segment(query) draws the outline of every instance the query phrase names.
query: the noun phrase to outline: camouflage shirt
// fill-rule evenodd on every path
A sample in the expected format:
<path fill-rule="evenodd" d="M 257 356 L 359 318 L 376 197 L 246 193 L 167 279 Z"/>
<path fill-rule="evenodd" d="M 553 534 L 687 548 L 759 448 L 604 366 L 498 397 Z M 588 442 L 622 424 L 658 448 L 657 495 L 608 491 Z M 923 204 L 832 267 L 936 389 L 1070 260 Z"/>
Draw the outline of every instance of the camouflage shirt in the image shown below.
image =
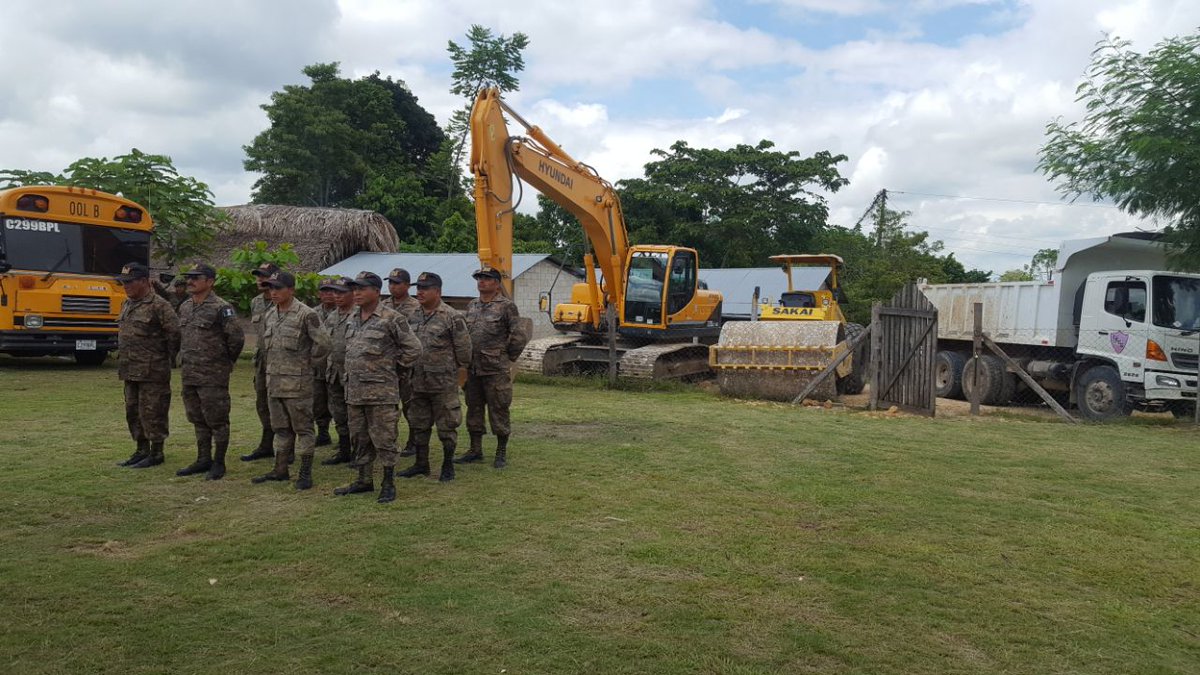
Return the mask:
<path fill-rule="evenodd" d="M 380 303 L 366 319 L 362 319 L 361 310 L 354 310 L 345 328 L 346 354 L 344 379 L 347 403 L 355 405 L 396 404 L 400 402 L 398 368 L 408 368 L 416 362 L 422 351 L 422 345 L 403 316 Z"/>
<path fill-rule="evenodd" d="M 508 373 L 511 361 L 516 360 L 529 340 L 519 322 L 519 313 L 514 302 L 499 294 L 491 301 L 485 302 L 478 298 L 474 299 L 469 303 L 466 314 L 466 320 L 470 333 L 473 352 L 469 372 L 475 375 L 487 375 Z"/>
<path fill-rule="evenodd" d="M 324 357 L 315 363 L 313 375 L 315 380 L 323 382 L 326 380 L 326 375 L 328 358 Z M 313 309 L 317 316 L 320 323 L 323 328 L 328 315 L 336 313 L 336 308 L 325 308 L 323 304 L 318 303 Z"/>
<path fill-rule="evenodd" d="M 351 317 L 356 311 L 356 307 L 351 307 L 346 313 L 342 313 L 336 309 L 328 314 L 323 323 L 324 328 L 331 338 L 331 349 L 327 359 L 327 381 L 341 380 L 344 371 L 346 351 L 345 329 Z"/>
<path fill-rule="evenodd" d="M 172 363 L 179 350 L 180 338 L 178 317 L 167 301 L 153 293 L 149 293 L 140 300 L 125 299 L 118 320 L 118 373 L 121 380 L 147 382 L 169 382 Z"/>
<path fill-rule="evenodd" d="M 422 309 L 409 318 L 410 326 L 422 344 L 424 351 L 414 366 L 412 373 L 413 392 L 444 392 L 454 390 L 457 385 L 459 368 L 465 368 L 469 365 L 471 356 L 471 343 L 470 334 L 463 315 L 443 302 L 428 314 Z"/>
<path fill-rule="evenodd" d="M 294 299 L 288 308 L 282 311 L 273 306 L 263 317 L 263 340 L 262 353 L 266 366 L 268 396 L 272 398 L 304 398 L 313 396 L 313 367 L 318 360 L 323 359 L 330 349 L 330 337 L 320 325 L 315 311 Z"/>
<path fill-rule="evenodd" d="M 203 301 L 198 304 L 190 297 L 180 306 L 179 317 L 181 336 L 181 371 L 183 384 L 193 386 L 227 386 L 234 363 L 244 347 L 245 337 L 233 307 L 217 295 L 210 292 Z"/>
<path fill-rule="evenodd" d="M 390 299 L 390 307 L 401 314 L 406 320 L 410 320 L 413 315 L 421 311 L 420 305 L 416 299 L 408 294 L 403 296 L 392 296 Z"/>
<path fill-rule="evenodd" d="M 261 293 L 252 298 L 250 305 L 250 310 L 251 320 L 255 330 L 256 342 L 256 347 L 254 357 L 256 365 L 260 360 L 262 355 L 263 343 L 263 318 L 266 312 L 273 307 L 272 303 Z"/>

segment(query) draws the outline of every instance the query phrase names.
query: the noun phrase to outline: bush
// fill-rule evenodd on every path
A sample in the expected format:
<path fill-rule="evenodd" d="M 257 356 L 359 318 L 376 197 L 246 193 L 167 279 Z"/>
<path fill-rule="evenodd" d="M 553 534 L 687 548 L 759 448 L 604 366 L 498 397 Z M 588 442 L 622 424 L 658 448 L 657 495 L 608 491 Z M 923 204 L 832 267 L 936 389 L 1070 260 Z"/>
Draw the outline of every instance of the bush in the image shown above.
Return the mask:
<path fill-rule="evenodd" d="M 233 253 L 234 268 L 218 268 L 215 290 L 221 297 L 235 306 L 244 314 L 249 314 L 251 300 L 259 293 L 255 277 L 250 273 L 264 263 L 272 263 L 284 270 L 290 271 L 301 261 L 290 244 L 284 243 L 272 251 L 264 241 L 258 241 L 242 247 Z M 309 272 L 302 273 L 294 272 L 296 280 L 296 298 L 306 304 L 313 305 L 317 298 L 320 275 Z"/>

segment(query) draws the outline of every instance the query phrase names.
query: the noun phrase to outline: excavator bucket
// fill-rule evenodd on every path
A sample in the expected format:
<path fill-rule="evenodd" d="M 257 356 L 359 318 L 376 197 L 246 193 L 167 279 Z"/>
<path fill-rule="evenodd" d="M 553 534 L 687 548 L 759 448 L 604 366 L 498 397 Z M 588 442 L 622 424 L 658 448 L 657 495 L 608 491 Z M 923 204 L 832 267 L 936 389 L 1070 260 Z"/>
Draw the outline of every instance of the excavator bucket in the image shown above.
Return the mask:
<path fill-rule="evenodd" d="M 718 344 L 710 349 L 710 365 L 717 372 L 718 386 L 723 394 L 737 397 L 783 401 L 791 401 L 819 374 L 848 347 L 842 338 L 841 323 L 834 321 L 756 321 L 727 323 L 723 326 Z M 809 397 L 816 400 L 829 400 L 837 397 L 836 377 L 828 377 Z M 849 373 L 850 362 L 848 358 L 838 370 L 846 369 Z"/>

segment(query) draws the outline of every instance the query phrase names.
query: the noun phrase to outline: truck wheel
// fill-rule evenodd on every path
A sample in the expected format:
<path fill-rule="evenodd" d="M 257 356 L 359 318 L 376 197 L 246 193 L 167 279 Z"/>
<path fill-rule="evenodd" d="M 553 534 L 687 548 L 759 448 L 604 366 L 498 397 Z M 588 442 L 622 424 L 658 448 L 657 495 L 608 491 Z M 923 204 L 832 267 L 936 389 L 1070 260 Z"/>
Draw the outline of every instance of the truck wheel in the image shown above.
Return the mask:
<path fill-rule="evenodd" d="M 963 371 L 966 364 L 966 356 L 960 352 L 952 351 L 939 351 L 935 357 L 935 382 L 936 396 L 943 398 L 963 398 Z"/>
<path fill-rule="evenodd" d="M 1079 411 L 1084 418 L 1095 421 L 1103 421 L 1128 416 L 1133 408 L 1126 396 L 1126 387 L 1115 368 L 1107 365 L 1093 366 L 1078 377 L 1077 385 L 1077 397 Z"/>
<path fill-rule="evenodd" d="M 76 363 L 83 366 L 100 366 L 105 360 L 108 353 L 106 350 L 95 350 L 93 351 L 75 351 L 74 356 Z"/>
<path fill-rule="evenodd" d="M 851 395 L 861 394 L 864 389 L 869 356 L 868 344 L 862 343 L 852 356 L 852 366 L 851 373 L 839 383 L 840 393 Z M 856 338 L 865 330 L 861 324 L 847 323 L 845 327 L 847 342 L 851 341 Z"/>
<path fill-rule="evenodd" d="M 1013 376 L 1006 371 L 1004 364 L 999 358 L 989 354 L 979 356 L 978 360 L 979 368 L 978 384 L 980 391 L 980 403 L 988 405 L 1000 406 L 1008 403 L 1015 390 L 1015 382 Z M 961 380 L 964 398 L 970 400 L 972 393 L 972 378 L 976 362 L 973 358 L 966 361 Z"/>

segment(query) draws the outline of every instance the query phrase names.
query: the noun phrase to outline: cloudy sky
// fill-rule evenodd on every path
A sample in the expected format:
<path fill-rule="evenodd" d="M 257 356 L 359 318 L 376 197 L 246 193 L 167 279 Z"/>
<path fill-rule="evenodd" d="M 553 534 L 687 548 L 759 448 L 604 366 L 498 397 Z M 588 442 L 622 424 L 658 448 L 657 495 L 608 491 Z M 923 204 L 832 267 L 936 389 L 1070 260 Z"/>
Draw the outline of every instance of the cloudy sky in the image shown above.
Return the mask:
<path fill-rule="evenodd" d="M 1074 120 L 1081 114 L 1073 93 L 1095 43 L 1108 32 L 1129 39 L 1141 51 L 1165 37 L 1194 32 L 1200 24 L 1200 1 L 1180 0 L 613 0 L 601 3 L 453 0 L 204 0 L 131 0 L 10 2 L 0 32 L 11 65 L 0 73 L 0 167 L 60 170 L 80 156 L 112 156 L 133 148 L 170 155 L 181 170 L 211 185 L 219 205 L 247 202 L 255 176 L 242 170 L 243 147 L 267 124 L 259 106 L 284 84 L 303 83 L 303 65 L 339 60 L 346 75 L 361 76 L 376 70 L 404 81 L 442 124 L 459 102 L 449 95 L 448 40 L 460 42 L 472 22 L 508 35 L 519 30 L 531 37 L 520 89 L 508 102 L 610 181 L 639 176 L 651 150 L 681 139 L 696 147 L 724 147 L 766 139 L 806 155 L 823 149 L 850 157 L 840 168 L 851 184 L 830 199 L 834 224 L 852 225 L 880 189 L 892 191 L 890 206 L 912 212 L 910 223 L 940 239 L 968 265 L 1000 271 L 1021 266 L 1038 248 L 1055 247 L 1063 239 L 1155 225 L 1130 221 L 1110 206 L 1065 204 L 1034 167 L 1046 122 L 1059 116 Z"/>

